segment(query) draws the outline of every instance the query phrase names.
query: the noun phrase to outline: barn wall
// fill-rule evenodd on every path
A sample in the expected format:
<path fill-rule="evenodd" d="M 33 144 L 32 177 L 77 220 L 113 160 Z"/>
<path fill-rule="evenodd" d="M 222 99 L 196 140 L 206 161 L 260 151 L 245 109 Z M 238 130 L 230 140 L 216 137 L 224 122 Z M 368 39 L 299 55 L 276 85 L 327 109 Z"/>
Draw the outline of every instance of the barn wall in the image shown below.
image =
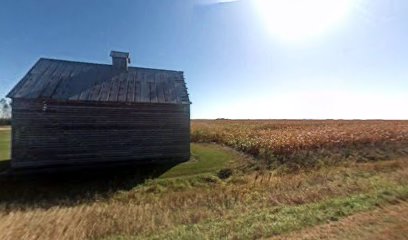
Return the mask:
<path fill-rule="evenodd" d="M 189 105 L 165 104 L 94 104 L 79 102 L 32 102 L 16 98 L 13 102 L 13 114 L 12 125 L 13 129 L 12 162 L 12 167 L 34 167 L 39 166 L 112 161 L 133 161 L 144 162 L 152 159 L 161 161 L 176 160 L 182 161 L 190 159 L 190 120 Z"/>

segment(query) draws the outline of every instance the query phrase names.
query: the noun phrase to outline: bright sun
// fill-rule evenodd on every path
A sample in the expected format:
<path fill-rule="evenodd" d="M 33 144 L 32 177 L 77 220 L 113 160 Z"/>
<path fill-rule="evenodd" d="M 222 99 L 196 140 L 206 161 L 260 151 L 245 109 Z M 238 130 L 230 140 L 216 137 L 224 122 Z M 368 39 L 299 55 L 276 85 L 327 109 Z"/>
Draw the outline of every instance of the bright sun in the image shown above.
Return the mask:
<path fill-rule="evenodd" d="M 275 36 L 287 41 L 303 41 L 307 39 L 315 37 L 322 34 L 344 20 L 352 9 L 354 0 L 254 0 L 254 5 L 259 15 L 266 24 L 269 31 Z"/>

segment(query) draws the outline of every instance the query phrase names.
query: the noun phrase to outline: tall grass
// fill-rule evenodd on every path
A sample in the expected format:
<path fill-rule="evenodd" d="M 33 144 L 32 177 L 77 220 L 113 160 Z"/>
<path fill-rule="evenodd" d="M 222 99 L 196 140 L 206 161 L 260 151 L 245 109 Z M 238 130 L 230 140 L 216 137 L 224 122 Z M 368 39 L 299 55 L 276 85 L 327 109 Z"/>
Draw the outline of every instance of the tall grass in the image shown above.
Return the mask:
<path fill-rule="evenodd" d="M 282 233 L 342 217 L 361 211 L 370 209 L 379 204 L 392 204 L 395 199 L 406 200 L 406 189 L 400 187 L 408 185 L 408 168 L 404 159 L 392 161 L 354 164 L 332 168 L 322 168 L 317 171 L 304 171 L 293 174 L 276 175 L 272 173 L 260 174 L 256 172 L 233 176 L 226 180 L 211 180 L 210 175 L 192 176 L 184 178 L 175 178 L 152 180 L 128 190 L 115 192 L 108 197 L 90 197 L 88 201 L 64 205 L 42 206 L 30 201 L 24 204 L 16 204 L 11 201 L 0 203 L 0 239 L 7 239 L 46 239 L 61 239 L 138 238 L 170 239 L 179 238 L 187 239 L 192 236 L 205 239 L 212 238 L 235 238 L 250 239 L 258 237 L 267 237 L 278 233 Z M 270 228 L 271 224 L 279 226 Z M 71 201 L 68 197 L 65 201 Z"/>

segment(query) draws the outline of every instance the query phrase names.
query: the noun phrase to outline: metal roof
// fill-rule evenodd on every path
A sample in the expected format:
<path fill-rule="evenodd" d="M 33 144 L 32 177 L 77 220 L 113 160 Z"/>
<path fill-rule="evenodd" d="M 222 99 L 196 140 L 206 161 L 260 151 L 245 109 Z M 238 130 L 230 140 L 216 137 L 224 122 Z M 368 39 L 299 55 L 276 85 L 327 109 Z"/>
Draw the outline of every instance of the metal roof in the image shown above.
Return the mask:
<path fill-rule="evenodd" d="M 177 71 L 132 67 L 128 67 L 128 71 L 121 71 L 114 68 L 110 65 L 41 58 L 37 62 L 23 78 L 10 92 L 6 97 L 13 98 L 36 99 L 71 100 L 107 102 L 161 103 L 190 104 L 190 103 L 184 79 L 183 72 Z"/>

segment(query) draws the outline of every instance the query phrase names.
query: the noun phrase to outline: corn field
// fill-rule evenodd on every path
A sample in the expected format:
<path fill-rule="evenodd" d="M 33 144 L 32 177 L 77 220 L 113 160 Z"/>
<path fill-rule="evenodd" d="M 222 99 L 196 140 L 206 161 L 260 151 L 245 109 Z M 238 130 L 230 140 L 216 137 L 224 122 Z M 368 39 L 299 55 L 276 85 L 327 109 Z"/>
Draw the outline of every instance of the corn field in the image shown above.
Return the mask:
<path fill-rule="evenodd" d="M 229 146 L 241 151 L 263 159 L 283 161 L 293 160 L 308 153 L 312 153 L 327 151 L 336 152 L 346 156 L 353 154 L 353 150 L 358 149 L 369 149 L 371 153 L 366 152 L 362 155 L 373 155 L 373 151 L 379 153 L 386 147 L 393 147 L 393 152 L 397 151 L 408 151 L 407 147 L 408 139 L 408 121 L 382 121 L 378 120 L 366 121 L 354 120 L 350 121 L 322 120 L 218 120 L 214 121 L 206 120 L 196 120 L 192 122 L 192 135 L 191 137 L 193 142 L 212 142 Z M 374 158 L 377 156 L 366 156 L 369 158 Z"/>

